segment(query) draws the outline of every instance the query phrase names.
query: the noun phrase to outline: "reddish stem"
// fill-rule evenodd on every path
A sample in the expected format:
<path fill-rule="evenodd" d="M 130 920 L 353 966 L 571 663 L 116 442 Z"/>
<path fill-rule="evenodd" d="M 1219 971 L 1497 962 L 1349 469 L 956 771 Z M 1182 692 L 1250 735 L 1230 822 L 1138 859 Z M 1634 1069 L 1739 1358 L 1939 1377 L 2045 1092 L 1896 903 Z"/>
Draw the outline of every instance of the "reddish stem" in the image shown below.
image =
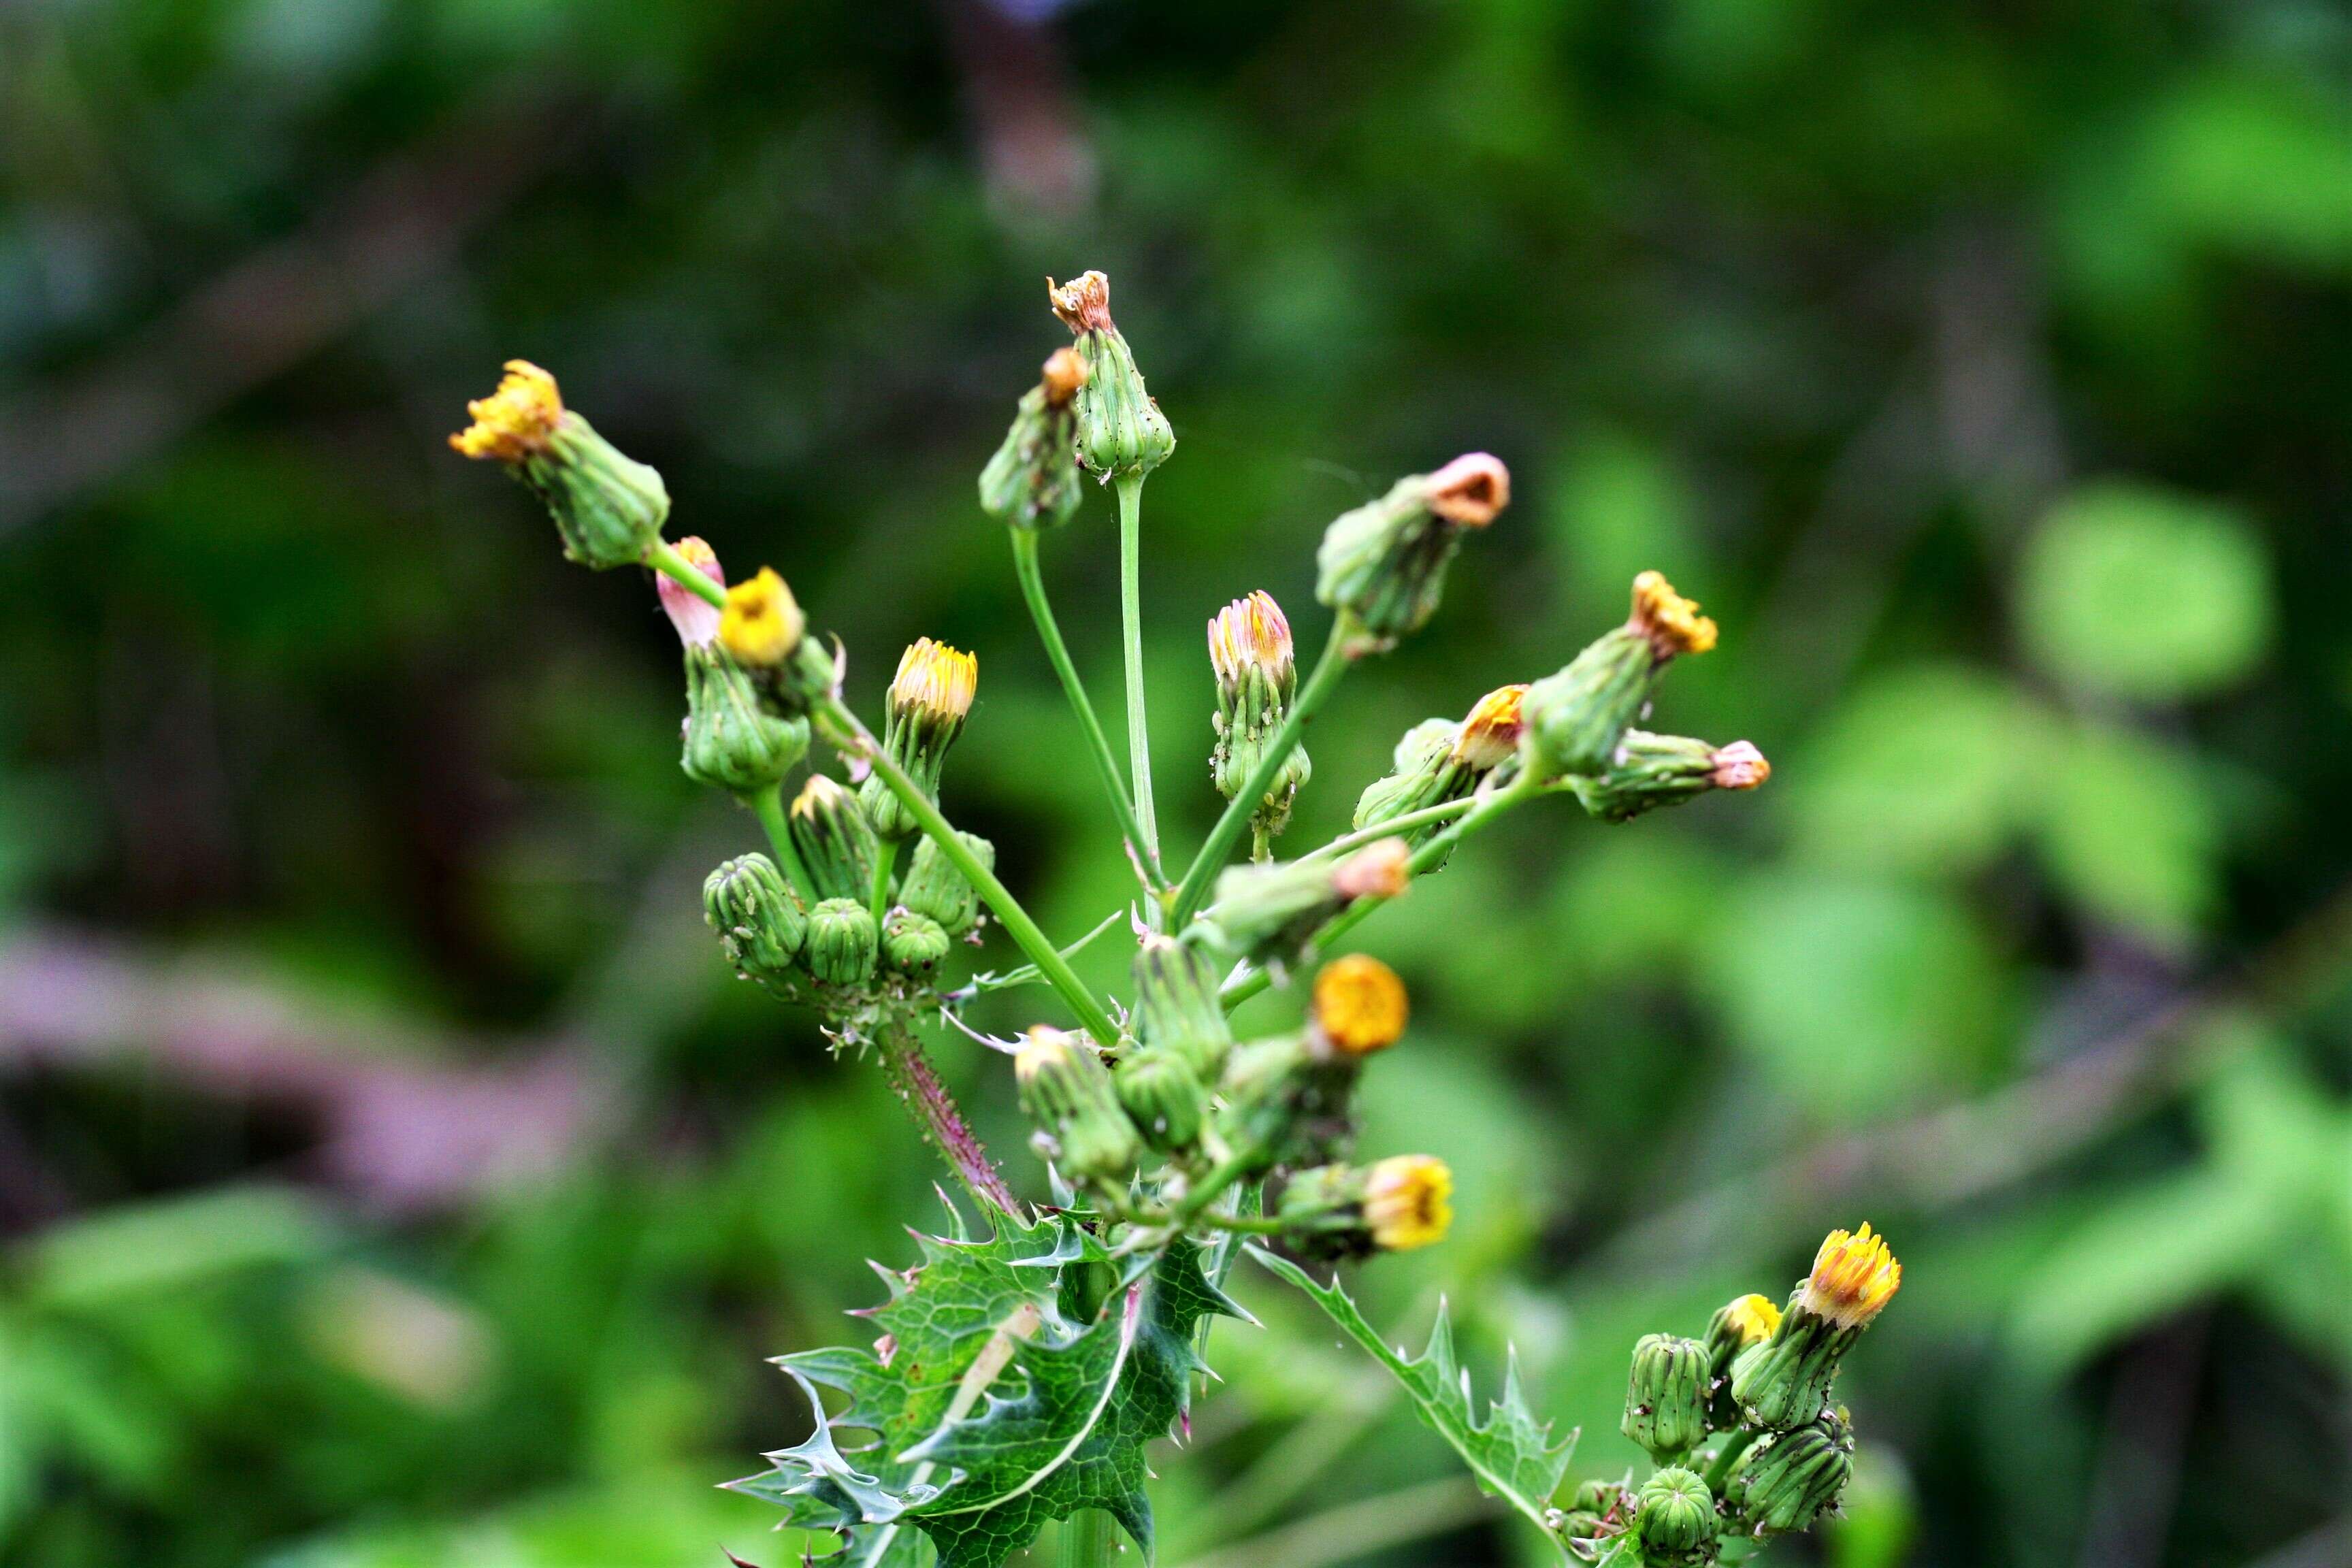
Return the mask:
<path fill-rule="evenodd" d="M 939 1079 L 919 1040 L 907 1026 L 893 1022 L 883 1026 L 877 1037 L 879 1055 L 891 1085 L 928 1139 L 947 1162 L 965 1188 L 977 1199 L 1017 1218 L 1021 1206 Z"/>

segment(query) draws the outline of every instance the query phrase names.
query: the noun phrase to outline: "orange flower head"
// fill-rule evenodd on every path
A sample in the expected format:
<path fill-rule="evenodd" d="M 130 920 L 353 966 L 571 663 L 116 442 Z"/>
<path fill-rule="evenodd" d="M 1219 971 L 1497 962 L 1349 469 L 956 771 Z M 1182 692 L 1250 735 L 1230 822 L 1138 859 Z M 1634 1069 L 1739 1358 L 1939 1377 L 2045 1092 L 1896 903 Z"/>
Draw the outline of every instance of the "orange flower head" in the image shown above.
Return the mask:
<path fill-rule="evenodd" d="M 1317 976 L 1313 990 L 1313 1012 L 1322 1034 L 1341 1055 L 1360 1058 L 1387 1048 L 1400 1039 L 1408 1019 L 1409 1003 L 1404 984 L 1388 965 L 1367 954 L 1347 954 L 1324 967 Z"/>
<path fill-rule="evenodd" d="M 1662 574 L 1653 570 L 1641 573 L 1633 581 L 1632 625 L 1648 637 L 1662 659 L 1679 654 L 1702 654 L 1715 647 L 1718 637 L 1716 622 L 1699 614 L 1699 604 L 1681 595 Z"/>

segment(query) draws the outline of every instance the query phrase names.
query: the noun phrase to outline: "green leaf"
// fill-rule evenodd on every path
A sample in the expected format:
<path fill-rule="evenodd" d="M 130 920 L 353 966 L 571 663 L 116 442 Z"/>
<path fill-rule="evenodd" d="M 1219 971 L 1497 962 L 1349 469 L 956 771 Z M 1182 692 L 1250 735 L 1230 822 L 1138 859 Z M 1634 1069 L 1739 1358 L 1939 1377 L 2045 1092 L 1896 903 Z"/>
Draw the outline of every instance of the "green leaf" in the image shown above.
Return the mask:
<path fill-rule="evenodd" d="M 1545 1517 L 1552 1498 L 1565 1476 L 1578 1435 L 1554 1445 L 1549 1422 L 1538 1422 L 1526 1404 L 1514 1355 L 1507 1370 L 1503 1397 L 1491 1403 L 1485 1422 L 1478 1419 L 1467 1373 L 1457 1363 L 1449 1321 L 1443 1302 L 1423 1354 L 1410 1360 L 1386 1343 L 1337 1283 L 1323 1287 L 1297 1265 L 1255 1246 L 1250 1255 L 1315 1300 L 1353 1339 L 1394 1375 L 1412 1400 L 1419 1417 L 1459 1454 L 1483 1489 L 1509 1502 L 1566 1555 Z"/>
<path fill-rule="evenodd" d="M 2190 936 L 2215 893 L 2220 836 L 2210 802 L 2189 759 L 2173 748 L 2119 729 L 2085 725 L 2054 751 L 2041 802 L 2041 844 L 2051 870 L 2071 897 L 2102 919 L 2166 942 L 2179 944 Z"/>
<path fill-rule="evenodd" d="M 2146 486 L 2109 483 L 2079 490 L 2054 508 L 2026 549 L 2020 584 L 2024 639 L 2044 668 L 2082 689 L 2125 698 L 2165 701 L 2202 695 L 2224 688 L 2250 672 L 2269 642 L 2272 605 L 2265 549 L 2246 519 L 2231 508 Z"/>
<path fill-rule="evenodd" d="M 1188 1404 L 1197 1325 L 1210 1313 L 1242 1315 L 1202 1274 L 1198 1248 L 1181 1241 L 1159 1257 L 1128 1258 L 1124 1274 L 1076 1219 L 1059 1215 L 1030 1226 L 1008 1219 L 982 1241 L 918 1237 L 923 1261 L 904 1274 L 882 1271 L 893 1295 L 867 1316 L 886 1332 L 874 1350 L 837 1347 L 779 1358 L 779 1365 L 809 1390 L 820 1428 L 806 1443 L 769 1456 L 773 1468 L 731 1485 L 787 1510 L 789 1522 L 842 1531 L 848 1563 L 867 1568 L 909 1562 L 908 1534 L 918 1528 L 938 1547 L 940 1568 L 990 1568 L 1032 1541 L 1045 1523 L 1087 1508 L 1111 1511 L 1150 1556 L 1152 1531 L 1143 1446 L 1165 1435 Z M 1074 1268 L 1106 1274 L 1112 1285 L 1102 1310 L 1081 1322 L 1063 1310 L 1065 1275 Z M 967 1373 L 992 1341 L 1006 1358 L 975 1409 L 956 1398 Z M 816 1402 L 815 1384 L 844 1393 L 846 1407 L 829 1417 Z M 842 1442 L 836 1435 L 854 1428 L 872 1435 L 863 1443 Z M 1004 1342 L 998 1331 L 1015 1321 L 1031 1327 Z"/>

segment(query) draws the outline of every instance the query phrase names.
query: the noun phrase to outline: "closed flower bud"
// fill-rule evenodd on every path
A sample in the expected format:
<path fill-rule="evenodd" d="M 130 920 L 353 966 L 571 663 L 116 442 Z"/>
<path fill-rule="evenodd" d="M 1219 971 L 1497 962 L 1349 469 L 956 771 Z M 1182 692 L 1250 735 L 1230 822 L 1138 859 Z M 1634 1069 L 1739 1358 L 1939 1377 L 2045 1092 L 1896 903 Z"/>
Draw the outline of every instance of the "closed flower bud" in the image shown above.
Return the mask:
<path fill-rule="evenodd" d="M 856 795 L 821 773 L 812 774 L 792 804 L 789 814 L 792 839 L 804 863 L 819 898 L 866 900 L 871 893 L 877 851 L 876 837 Z"/>
<path fill-rule="evenodd" d="M 1834 1511 L 1852 1474 L 1854 1446 L 1851 1427 L 1841 1413 L 1832 1411 L 1811 1424 L 1766 1436 L 1748 1450 L 1726 1489 L 1726 1504 L 1747 1530 L 1757 1535 L 1806 1531 L 1822 1513 Z"/>
<path fill-rule="evenodd" d="M 1132 965 L 1135 998 L 1130 1022 L 1139 1044 L 1150 1049 L 1166 1049 L 1183 1058 L 1202 1084 L 1214 1084 L 1223 1072 L 1234 1042 L 1231 1028 L 1219 996 L 1220 980 L 1214 965 L 1204 953 L 1164 935 L 1146 934 Z"/>
<path fill-rule="evenodd" d="M 1644 572 L 1635 579 L 1630 619 L 1585 647 L 1565 668 L 1530 686 L 1522 707 L 1531 756 L 1545 776 L 1601 774 L 1615 763 L 1621 739 L 1649 702 L 1658 673 L 1678 654 L 1706 652 L 1716 642 L 1715 622 L 1698 615 L 1696 604 L 1680 596 L 1659 573 Z"/>
<path fill-rule="evenodd" d="M 1112 321 L 1108 306 L 1108 283 L 1104 274 L 1091 270 L 1064 286 L 1048 279 L 1049 300 L 1055 314 L 1076 334 L 1075 352 L 1086 373 L 1072 399 L 1078 458 L 1103 480 L 1128 474 L 1148 474 L 1171 455 L 1175 441 L 1170 423 L 1150 396 L 1129 345 Z"/>
<path fill-rule="evenodd" d="M 1712 1560 L 1720 1526 L 1712 1497 L 1702 1477 L 1687 1469 L 1671 1467 L 1655 1471 L 1637 1491 L 1635 1527 L 1639 1533 L 1644 1563 L 1662 1568 L 1693 1568 Z"/>
<path fill-rule="evenodd" d="M 1230 801 L 1244 788 L 1285 720 L 1296 689 L 1296 670 L 1291 631 L 1279 606 L 1270 595 L 1260 590 L 1227 605 L 1208 625 L 1208 646 L 1218 692 L 1211 766 L 1215 787 Z M 1252 830 L 1261 849 L 1284 828 L 1297 791 L 1311 776 L 1311 764 L 1304 746 L 1293 747 L 1252 817 Z"/>
<path fill-rule="evenodd" d="M 1821 1247 L 1809 1278 L 1801 1284 L 1769 1339 L 1740 1354 L 1734 1362 L 1731 1390 L 1742 1412 L 1752 1424 L 1776 1429 L 1795 1428 L 1818 1419 L 1828 1406 L 1830 1391 L 1841 1358 L 1900 1288 L 1901 1265 L 1866 1223 L 1857 1232 L 1833 1231 Z"/>
<path fill-rule="evenodd" d="M 875 973 L 879 934 L 870 911 L 863 900 L 831 896 L 819 901 L 809 912 L 804 958 L 810 973 L 821 981 L 835 985 L 855 985 L 866 984 Z"/>
<path fill-rule="evenodd" d="M 1075 513 L 1081 498 L 1081 481 L 1075 444 L 1076 426 L 1075 398 L 1087 379 L 1087 368 L 1074 347 L 1056 350 L 1045 363 L 1043 381 L 1022 396 L 1004 440 L 984 467 L 978 484 L 982 509 L 992 518 L 1013 528 L 1042 529 L 1062 525 Z"/>
<path fill-rule="evenodd" d="M 763 695 L 782 715 L 799 717 L 831 692 L 835 674 L 834 659 L 805 631 L 805 616 L 782 578 L 765 566 L 751 578 L 730 587 L 717 633 L 719 646 L 754 676 Z"/>
<path fill-rule="evenodd" d="M 1115 1096 L 1108 1071 L 1085 1039 L 1042 1025 L 1030 1030 L 1014 1059 L 1015 1074 L 1024 1111 L 1038 1124 L 1037 1146 L 1065 1174 L 1108 1184 L 1124 1181 L 1142 1153 L 1139 1137 Z"/>
<path fill-rule="evenodd" d="M 781 982 L 788 976 L 804 944 L 807 921 L 799 900 L 773 863 L 765 855 L 754 853 L 724 862 L 708 877 L 702 892 L 707 922 L 719 935 L 728 960 L 744 977 L 766 983 Z"/>
<path fill-rule="evenodd" d="M 1391 772 L 1367 786 L 1360 796 L 1350 825 L 1360 832 L 1458 796 L 1455 788 L 1461 773 L 1454 764 L 1451 754 L 1460 727 L 1452 720 L 1433 717 L 1409 730 L 1393 749 Z"/>
<path fill-rule="evenodd" d="M 918 842 L 898 891 L 898 903 L 936 921 L 950 937 L 961 937 L 972 929 L 979 919 L 980 902 L 976 891 L 934 840 L 927 837 Z M 994 868 L 993 844 L 975 834 L 959 831 L 958 837 L 982 866 Z"/>
<path fill-rule="evenodd" d="M 1392 898 L 1403 892 L 1409 879 L 1410 849 L 1402 838 L 1384 838 L 1338 862 L 1313 860 L 1230 868 L 1219 876 L 1213 905 L 1192 929 L 1234 956 L 1276 965 L 1292 960 L 1319 926 L 1359 897 Z"/>
<path fill-rule="evenodd" d="M 1570 787 L 1590 814 L 1605 821 L 1622 822 L 1655 809 L 1679 805 L 1718 788 L 1748 789 L 1757 787 L 1769 776 L 1769 764 L 1751 743 L 1742 741 L 1719 749 L 1704 741 L 1628 729 L 1622 732 L 1612 766 L 1598 775 L 1571 775 Z"/>
<path fill-rule="evenodd" d="M 498 460 L 539 496 L 556 522 L 567 558 L 599 570 L 644 563 L 670 510 L 666 488 L 656 470 L 629 459 L 603 439 L 582 416 L 563 407 L 556 382 L 549 373 L 523 360 L 509 361 L 497 391 L 467 405 L 474 423 L 448 438 L 453 447 L 471 458 Z"/>
<path fill-rule="evenodd" d="M 1709 1429 L 1710 1368 L 1707 1348 L 1698 1341 L 1664 1334 L 1650 1334 L 1639 1341 L 1633 1351 L 1621 1431 L 1662 1464 L 1669 1456 L 1686 1453 L 1705 1438 Z"/>
<path fill-rule="evenodd" d="M 744 795 L 779 784 L 808 752 L 810 731 L 807 719 L 782 717 L 763 705 L 752 677 L 715 642 L 688 647 L 685 657 L 689 709 L 683 727 L 682 770 L 696 782 Z"/>
<path fill-rule="evenodd" d="M 881 942 L 883 956 L 892 968 L 912 973 L 928 973 L 946 957 L 950 944 L 948 934 L 936 920 L 900 905 L 889 910 L 883 921 Z"/>
<path fill-rule="evenodd" d="M 1190 1149 L 1198 1142 L 1206 1112 L 1205 1092 L 1192 1065 L 1173 1048 L 1143 1047 L 1128 1054 L 1112 1071 L 1112 1081 L 1119 1102 L 1147 1142 L 1159 1151 L 1172 1152 Z"/>
<path fill-rule="evenodd" d="M 1313 1016 L 1316 1028 L 1331 1048 L 1343 1056 L 1360 1058 L 1387 1048 L 1402 1037 L 1408 1016 L 1408 997 L 1402 982 L 1389 966 L 1366 954 L 1346 955 L 1321 968 L 1313 986 Z"/>
<path fill-rule="evenodd" d="M 656 574 L 657 599 L 686 647 L 708 647 L 717 640 L 721 611 L 667 574 Z M 726 586 L 723 571 L 711 547 L 698 536 L 686 536 L 676 543 L 677 554 L 720 589 Z"/>
<path fill-rule="evenodd" d="M 1634 1499 L 1622 1484 L 1591 1479 L 1579 1486 L 1568 1508 L 1555 1515 L 1551 1522 L 1559 1536 L 1571 1543 L 1570 1552 L 1580 1561 L 1590 1561 L 1600 1554 L 1591 1545 L 1622 1532 L 1631 1521 Z M 1575 1542 L 1589 1543 L 1580 1550 Z"/>
<path fill-rule="evenodd" d="M 1365 1184 L 1364 1215 L 1375 1246 L 1383 1250 L 1401 1251 L 1428 1247 L 1443 1239 L 1451 1226 L 1453 1180 L 1449 1167 L 1428 1154 L 1386 1158 L 1370 1167 Z"/>
<path fill-rule="evenodd" d="M 934 803 L 947 752 L 960 732 L 976 693 L 977 664 L 974 657 L 923 637 L 904 651 L 887 699 L 884 749 Z M 859 795 L 875 830 L 885 838 L 904 839 L 919 830 L 917 822 L 878 773 L 867 777 Z"/>
<path fill-rule="evenodd" d="M 1358 632 L 1349 650 L 1351 655 L 1382 651 L 1428 621 L 1442 598 L 1444 574 L 1465 531 L 1487 525 L 1509 500 L 1509 477 L 1502 462 L 1486 453 L 1460 456 L 1434 473 L 1401 479 L 1384 496 L 1343 515 L 1328 525 L 1318 552 L 1318 601 L 1353 619 Z"/>
<path fill-rule="evenodd" d="M 1528 687 L 1524 682 L 1501 687 L 1482 697 L 1462 721 L 1452 745 L 1451 761 L 1479 780 L 1518 753 L 1524 731 L 1523 703 Z"/>

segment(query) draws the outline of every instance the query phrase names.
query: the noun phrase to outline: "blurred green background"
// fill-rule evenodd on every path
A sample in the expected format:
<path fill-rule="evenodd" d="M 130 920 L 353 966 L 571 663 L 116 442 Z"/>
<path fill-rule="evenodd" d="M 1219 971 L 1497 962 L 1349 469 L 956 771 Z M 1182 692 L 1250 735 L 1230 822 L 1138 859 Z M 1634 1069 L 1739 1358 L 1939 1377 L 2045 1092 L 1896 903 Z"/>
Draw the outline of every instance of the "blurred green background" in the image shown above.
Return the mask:
<path fill-rule="evenodd" d="M 873 1073 L 727 974 L 695 907 L 702 871 L 757 835 L 677 770 L 677 647 L 644 581 L 567 568 L 527 495 L 443 444 L 509 354 L 541 362 L 739 573 L 770 561 L 851 649 L 851 694 L 869 710 L 902 642 L 925 632 L 978 650 L 984 679 L 946 799 L 1066 939 L 1121 905 L 1126 878 L 972 479 L 1049 349 L 1042 279 L 1097 266 L 1181 444 L 1147 494 L 1147 583 L 1163 820 L 1188 845 L 1211 819 L 1205 617 L 1261 585 L 1318 642 L 1310 552 L 1324 521 L 1405 473 L 1483 447 L 1512 465 L 1517 503 L 1465 552 L 1430 630 L 1356 678 L 1318 731 L 1292 848 L 1337 829 L 1404 727 L 1562 663 L 1655 564 L 1723 621 L 1722 648 L 1673 670 L 1657 723 L 1764 748 L 1778 770 L 1764 792 L 1605 829 L 1560 802 L 1510 821 L 1363 932 L 1414 987 L 1416 1031 L 1370 1075 L 1370 1152 L 1430 1147 L 1461 1172 L 1463 1218 L 1448 1246 L 1361 1273 L 1374 1321 L 1411 1339 L 1449 1291 L 1483 1383 L 1514 1340 L 1542 1408 L 1585 1431 L 1579 1475 L 1625 1468 L 1614 1413 L 1631 1340 L 1796 1278 L 1823 1230 L 1869 1218 L 1895 1240 L 1908 1282 L 1844 1380 L 1866 1453 L 1846 1522 L 1775 1552 L 1790 1563 L 2318 1568 L 2352 1560 L 2352 11 L 2326 0 L 13 0 L 0 20 L 0 1562 L 42 1568 L 702 1568 L 798 1559 L 760 1506 L 713 1490 L 805 1423 L 762 1355 L 849 1337 L 936 1174 Z M 1219 1385 L 1158 1487 L 1168 1563 L 1535 1563 L 1380 1380 L 1263 1276 L 1243 1278 L 1265 1329 L 1218 1331 Z M 1099 496 L 1046 549 L 1060 614 L 1116 728 L 1111 510 Z M 998 1064 L 954 1038 L 937 1049 L 1020 1181 L 1035 1184 Z M 1037 993 L 982 1010 L 1012 1029 Z"/>

